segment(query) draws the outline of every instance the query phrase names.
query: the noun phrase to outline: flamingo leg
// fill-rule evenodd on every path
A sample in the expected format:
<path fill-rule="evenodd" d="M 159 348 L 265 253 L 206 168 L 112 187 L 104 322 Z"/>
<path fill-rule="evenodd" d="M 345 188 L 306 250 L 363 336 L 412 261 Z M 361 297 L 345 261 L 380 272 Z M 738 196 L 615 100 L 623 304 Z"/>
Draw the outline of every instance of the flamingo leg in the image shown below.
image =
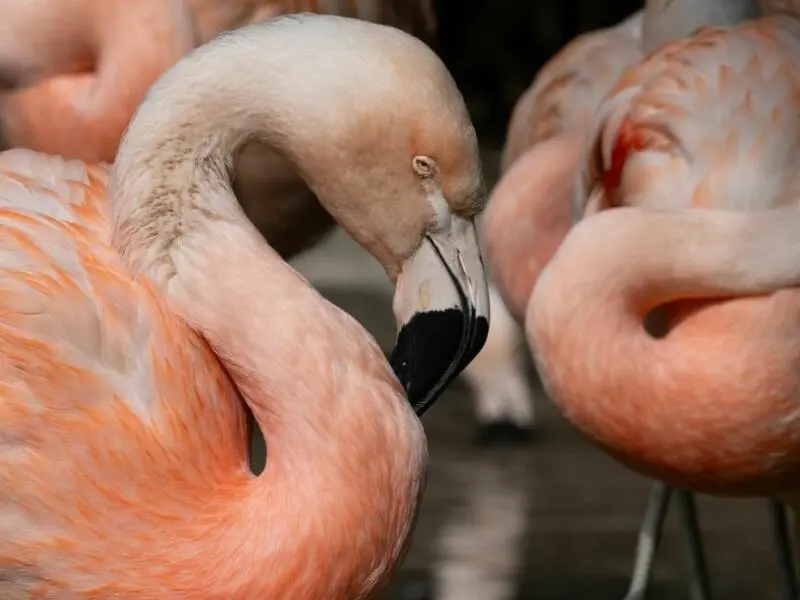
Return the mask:
<path fill-rule="evenodd" d="M 677 493 L 678 508 L 687 546 L 690 583 L 690 596 L 692 600 L 711 600 L 710 578 L 697 512 L 694 493 L 684 490 L 675 490 L 660 482 L 656 482 L 653 486 L 640 530 L 633 572 L 628 592 L 624 600 L 645 600 L 657 549 L 673 491 Z M 789 512 L 789 508 L 781 502 L 770 500 L 770 513 L 776 542 L 781 580 L 781 600 L 800 600 L 800 577 L 798 573 Z"/>
<path fill-rule="evenodd" d="M 776 542 L 781 580 L 781 600 L 798 600 L 800 596 L 800 585 L 798 585 L 798 578 L 789 511 L 790 509 L 782 502 L 770 500 L 770 513 Z"/>
<path fill-rule="evenodd" d="M 634 565 L 631 581 L 625 600 L 644 600 L 647 590 L 655 558 L 656 550 L 660 541 L 663 525 L 668 509 L 673 489 L 662 482 L 655 482 L 652 488 L 641 527 L 639 533 Z"/>
<path fill-rule="evenodd" d="M 683 526 L 688 555 L 687 561 L 689 570 L 690 600 L 710 600 L 712 596 L 707 562 L 704 549 L 703 538 L 698 519 L 695 494 L 686 490 L 676 490 L 680 520 Z"/>

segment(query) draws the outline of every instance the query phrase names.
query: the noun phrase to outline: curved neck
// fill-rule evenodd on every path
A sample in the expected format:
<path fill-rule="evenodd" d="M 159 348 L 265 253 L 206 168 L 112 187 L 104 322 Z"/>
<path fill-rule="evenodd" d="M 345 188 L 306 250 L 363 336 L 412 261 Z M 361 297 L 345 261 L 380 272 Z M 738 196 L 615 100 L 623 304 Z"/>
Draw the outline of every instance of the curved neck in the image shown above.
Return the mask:
<path fill-rule="evenodd" d="M 682 326 L 661 340 L 650 336 L 642 323 L 651 310 L 676 300 L 731 298 L 768 293 L 800 284 L 800 240 L 796 234 L 800 214 L 793 208 L 748 213 L 694 209 L 682 213 L 625 207 L 604 211 L 579 222 L 566 238 L 535 287 L 526 313 L 526 329 L 544 383 L 567 417 L 588 435 L 655 476 L 674 482 L 689 468 L 698 469 L 696 483 L 732 472 L 689 455 L 708 449 L 708 440 L 717 438 L 734 445 L 731 423 L 741 415 L 759 418 L 767 426 L 781 409 L 765 396 L 747 392 L 747 386 L 728 376 L 739 368 L 744 356 L 757 356 L 740 350 L 752 336 L 752 327 L 768 326 L 748 312 L 744 321 L 729 314 L 718 322 L 707 320 L 685 334 Z M 723 338 L 733 327 L 742 334 L 740 344 L 736 334 Z M 751 459 L 743 442 L 741 462 Z M 710 435 L 703 439 L 693 438 L 694 433 Z M 785 329 L 785 325 L 771 321 L 774 327 Z M 708 432 L 718 424 L 722 431 Z"/>
<path fill-rule="evenodd" d="M 618 299 L 611 302 L 616 312 L 636 312 L 638 318 L 661 304 L 679 299 L 714 298 L 763 294 L 800 283 L 800 239 L 795 234 L 800 214 L 794 206 L 759 211 L 743 212 L 714 209 L 693 209 L 689 211 L 664 211 L 655 209 L 624 207 L 598 213 L 575 225 L 547 269 L 549 283 L 539 288 L 539 295 L 553 286 L 552 279 L 563 279 L 582 287 L 582 292 L 605 290 L 601 297 Z M 574 302 L 581 302 L 578 297 L 570 296 Z"/>
<path fill-rule="evenodd" d="M 341 190 L 323 186 L 321 181 L 342 179 L 344 172 L 340 149 L 329 150 L 337 133 L 331 123 L 346 121 L 346 114 L 319 110 L 317 96 L 302 91 L 308 87 L 301 58 L 286 69 L 286 54 L 314 61 L 298 51 L 299 35 L 284 36 L 274 22 L 239 30 L 235 38 L 225 36 L 196 50 L 154 85 L 132 121 L 121 144 L 110 178 L 112 242 L 134 273 L 146 275 L 165 292 L 172 306 L 193 326 L 211 339 L 241 316 L 267 339 L 255 340 L 260 346 L 240 349 L 241 356 L 259 349 L 272 358 L 297 345 L 316 312 L 326 307 L 320 296 L 267 245 L 241 208 L 232 189 L 233 168 L 239 150 L 254 138 L 286 159 L 317 194 L 324 206 L 343 202 Z M 315 397 L 299 389 L 306 384 L 294 374 L 267 366 L 262 378 L 294 395 Z M 249 85 L 241 85 L 242 71 L 229 67 L 251 57 Z M 242 326 L 244 338 L 231 336 L 224 343 L 237 344 L 254 334 L 252 328 Z M 376 350 L 367 335 L 359 346 Z M 254 304 L 253 313 L 232 308 Z M 258 31 L 265 26 L 275 28 L 270 36 Z M 337 93 L 326 99 L 335 109 Z M 341 329 L 356 325 L 338 320 Z M 229 355 L 228 347 L 221 347 L 221 356 Z M 292 372 L 304 363 L 294 361 Z M 332 170 L 341 177 L 329 177 Z"/>
<path fill-rule="evenodd" d="M 204 335 L 253 413 L 266 441 L 267 466 L 228 514 L 227 526 L 246 535 L 230 541 L 224 534 L 216 548 L 236 566 L 236 573 L 250 574 L 252 578 L 237 583 L 237 577 L 218 597 L 343 598 L 366 598 L 376 584 L 386 581 L 404 553 L 424 484 L 425 444 L 423 430 L 378 345 L 351 317 L 327 302 L 254 233 L 237 224 L 218 224 L 202 242 L 206 245 L 202 271 L 182 272 L 182 289 L 173 296 L 173 303 L 193 328 Z M 247 271 L 232 265 L 249 265 Z"/>
<path fill-rule="evenodd" d="M 505 173 L 493 191 L 482 221 L 486 256 L 492 270 L 493 278 L 515 320 L 522 323 L 531 292 L 544 267 L 550 260 L 571 226 L 571 205 L 569 200 L 574 191 L 572 175 L 576 170 L 585 135 L 582 129 L 574 129 L 534 145 L 518 158 Z"/>
<path fill-rule="evenodd" d="M 643 21 L 643 40 L 645 52 L 649 52 L 669 41 L 689 36 L 700 27 L 732 25 L 759 16 L 761 12 L 758 0 L 646 0 Z"/>
<path fill-rule="evenodd" d="M 535 285 L 526 313 L 526 325 L 532 344 L 544 354 L 558 342 L 559 351 L 570 345 L 579 357 L 589 350 L 578 351 L 579 345 L 590 338 L 600 345 L 614 339 L 625 345 L 624 356 L 637 364 L 648 365 L 656 352 L 662 352 L 671 346 L 651 337 L 643 326 L 644 317 L 658 307 L 674 301 L 699 299 L 708 300 L 764 294 L 800 284 L 800 239 L 796 234 L 800 215 L 794 207 L 751 212 L 698 209 L 682 212 L 625 207 L 601 212 L 581 221 L 573 227 Z M 624 368 L 631 363 L 609 361 Z"/>
<path fill-rule="evenodd" d="M 220 552 L 236 556 L 237 569 L 251 578 L 225 597 L 362 598 L 393 568 L 404 547 L 421 492 L 426 449 L 422 430 L 380 348 L 354 320 L 324 300 L 265 243 L 238 205 L 229 181 L 236 152 L 256 131 L 259 140 L 288 158 L 313 188 L 316 181 L 304 168 L 313 161 L 318 178 L 327 175 L 316 152 L 326 152 L 329 144 L 315 145 L 310 132 L 331 131 L 330 123 L 313 122 L 327 117 L 316 108 L 317 96 L 303 95 L 302 63 L 287 69 L 281 34 L 273 35 L 273 53 L 263 42 L 248 48 L 249 38 L 240 31 L 235 41 L 222 39 L 198 50 L 155 85 L 132 122 L 119 151 L 110 182 L 112 240 L 133 273 L 151 278 L 165 293 L 172 308 L 208 341 L 254 414 L 267 442 L 267 467 L 234 508 L 235 529 L 246 533 L 242 540 L 219 539 Z M 245 57 L 252 57 L 250 85 L 241 85 L 242 71 L 221 67 L 238 64 Z M 322 198 L 337 200 L 336 191 L 317 186 Z"/>
<path fill-rule="evenodd" d="M 412 105 L 425 96 L 437 80 L 425 77 L 416 90 L 403 92 L 404 71 L 429 58 L 426 46 L 410 44 L 408 36 L 393 29 L 344 18 L 288 16 L 228 32 L 191 53 L 167 72 L 152 88 L 132 120 L 121 143 L 111 177 L 113 241 L 135 270 L 146 272 L 167 292 L 179 257 L 187 258 L 189 241 L 212 221 L 237 221 L 243 216 L 231 189 L 232 169 L 240 151 L 250 142 L 257 142 L 287 161 L 336 221 L 361 247 L 367 247 L 389 274 L 398 272 L 401 260 L 395 239 L 377 238 L 365 218 L 364 199 L 376 197 L 376 190 L 386 188 L 387 178 L 406 173 L 404 165 L 373 160 L 369 145 L 378 143 L 385 153 L 405 151 L 410 137 L 416 135 L 414 127 L 407 128 L 408 136 L 379 136 L 385 125 L 376 126 L 376 111 L 386 110 L 390 98 Z M 364 60 L 358 44 L 374 44 L 376 49 L 369 60 Z M 413 56 L 401 68 L 393 58 L 401 51 Z"/>

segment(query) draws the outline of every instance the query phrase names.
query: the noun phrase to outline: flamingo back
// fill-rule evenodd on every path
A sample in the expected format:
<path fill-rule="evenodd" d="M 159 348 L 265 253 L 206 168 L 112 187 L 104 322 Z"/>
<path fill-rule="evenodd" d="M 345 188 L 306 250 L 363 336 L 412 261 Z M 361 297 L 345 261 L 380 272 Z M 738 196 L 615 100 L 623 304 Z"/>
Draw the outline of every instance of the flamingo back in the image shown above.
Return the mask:
<path fill-rule="evenodd" d="M 22 588 L 3 589 L 4 582 L 31 583 L 26 592 L 52 593 L 67 584 L 59 579 L 62 566 L 68 573 L 93 572 L 105 560 L 125 564 L 118 540 L 158 547 L 164 526 L 179 529 L 189 501 L 201 501 L 209 488 L 246 474 L 246 422 L 235 390 L 207 345 L 170 311 L 158 292 L 148 282 L 131 278 L 108 241 L 107 168 L 14 149 L 0 154 L 0 343 L 4 349 L 0 364 L 0 590 L 18 598 Z M 91 589 L 89 581 L 69 583 L 70 589 Z M 67 565 L 72 559 L 97 562 Z"/>
<path fill-rule="evenodd" d="M 730 28 L 707 28 L 690 38 L 669 43 L 623 74 L 597 113 L 576 196 L 578 215 L 618 206 L 638 206 L 674 211 L 711 208 L 735 211 L 753 211 L 794 204 L 798 201 L 798 158 L 800 154 L 800 67 L 800 25 L 790 18 L 775 15 Z M 598 339 L 591 356 L 612 355 L 631 364 L 606 397 L 579 400 L 565 408 L 572 420 L 621 459 L 671 483 L 722 494 L 780 493 L 796 486 L 800 440 L 798 403 L 800 347 L 800 288 L 786 288 L 767 295 L 718 299 L 694 298 L 688 289 L 684 298 L 668 303 L 658 302 L 663 290 L 653 289 L 646 326 L 654 342 L 647 360 L 615 354 L 615 340 Z M 688 236 L 674 242 L 689 247 L 697 241 Z M 618 263 L 607 267 L 623 274 L 627 265 Z M 698 251 L 697 264 L 710 259 Z M 630 405 L 620 399 L 637 397 Z M 631 257 L 639 250 L 631 243 Z"/>
<path fill-rule="evenodd" d="M 642 59 L 643 54 L 640 37 L 641 15 L 637 14 L 613 27 L 580 35 L 569 43 L 549 61 L 537 74 L 530 88 L 519 98 L 511 117 L 503 160 L 504 170 L 532 145 L 549 139 L 570 129 L 587 127 L 595 111 L 622 71 Z"/>
<path fill-rule="evenodd" d="M 691 38 L 670 43 L 622 75 L 598 114 L 594 138 L 585 163 L 580 202 L 599 192 L 609 206 L 619 204 L 678 208 L 711 207 L 738 210 L 756 210 L 796 201 L 798 177 L 795 165 L 800 142 L 797 108 L 800 101 L 800 71 L 792 57 L 800 56 L 800 27 L 792 20 L 779 17 L 759 20 L 732 30 L 724 28 L 706 28 Z"/>

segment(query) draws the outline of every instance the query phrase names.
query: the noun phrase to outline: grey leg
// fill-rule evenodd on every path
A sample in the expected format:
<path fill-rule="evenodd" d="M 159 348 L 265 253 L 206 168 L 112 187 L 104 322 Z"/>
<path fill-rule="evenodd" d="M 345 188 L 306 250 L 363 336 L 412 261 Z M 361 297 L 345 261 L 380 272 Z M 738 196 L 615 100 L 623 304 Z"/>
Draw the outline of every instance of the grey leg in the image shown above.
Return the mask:
<path fill-rule="evenodd" d="M 672 489 L 665 484 L 657 481 L 653 486 L 639 533 L 633 572 L 629 589 L 624 600 L 644 600 L 649 582 L 657 547 L 660 541 L 663 525 L 669 505 Z"/>
<path fill-rule="evenodd" d="M 782 502 L 770 500 L 770 511 L 776 543 L 781 581 L 781 600 L 798 600 L 800 596 L 800 587 L 798 583 L 798 576 L 794 551 L 793 538 L 789 508 Z"/>
<path fill-rule="evenodd" d="M 687 561 L 689 570 L 690 590 L 690 600 L 710 600 L 712 596 L 709 573 L 704 548 L 703 539 L 698 520 L 695 496 L 692 492 L 684 490 L 677 490 L 677 497 L 680 519 L 683 527 L 688 556 Z"/>

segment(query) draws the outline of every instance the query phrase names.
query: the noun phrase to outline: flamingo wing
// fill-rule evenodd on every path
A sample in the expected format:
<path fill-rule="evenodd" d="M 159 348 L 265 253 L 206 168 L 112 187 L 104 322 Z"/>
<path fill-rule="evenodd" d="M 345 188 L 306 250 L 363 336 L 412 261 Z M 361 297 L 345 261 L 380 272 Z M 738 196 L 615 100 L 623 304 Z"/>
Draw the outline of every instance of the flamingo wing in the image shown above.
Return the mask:
<path fill-rule="evenodd" d="M 234 389 L 205 342 L 172 313 L 157 291 L 147 282 L 130 278 L 108 241 L 107 168 L 14 149 L 0 155 L 0 379 L 0 592 L 9 569 L 27 568 L 43 577 L 42 569 L 58 568 L 65 556 L 89 554 L 75 551 L 74 543 L 92 543 L 94 557 L 113 552 L 114 539 L 146 530 L 142 523 L 154 524 L 153 509 L 165 511 L 163 502 L 195 494 L 200 498 L 213 479 L 246 469 L 245 418 Z"/>
<path fill-rule="evenodd" d="M 796 110 L 800 93 L 800 71 L 795 64 L 800 52 L 798 24 L 792 19 L 780 16 L 758 19 L 735 28 L 706 28 L 693 37 L 668 44 L 622 75 L 597 115 L 595 132 L 582 176 L 586 196 L 577 200 L 584 201 L 592 193 L 604 195 L 606 204 L 646 205 L 667 208 L 711 207 L 738 210 L 756 210 L 796 201 L 796 169 L 792 168 L 800 143 L 800 125 Z"/>
<path fill-rule="evenodd" d="M 571 128 L 582 128 L 588 125 L 593 114 L 622 71 L 640 61 L 644 55 L 640 40 L 641 12 L 615 26 L 583 34 L 575 38 L 553 57 L 537 74 L 532 84 L 520 98 L 515 107 L 508 127 L 508 139 L 504 150 L 503 163 L 504 170 L 532 145 L 549 139 Z"/>

